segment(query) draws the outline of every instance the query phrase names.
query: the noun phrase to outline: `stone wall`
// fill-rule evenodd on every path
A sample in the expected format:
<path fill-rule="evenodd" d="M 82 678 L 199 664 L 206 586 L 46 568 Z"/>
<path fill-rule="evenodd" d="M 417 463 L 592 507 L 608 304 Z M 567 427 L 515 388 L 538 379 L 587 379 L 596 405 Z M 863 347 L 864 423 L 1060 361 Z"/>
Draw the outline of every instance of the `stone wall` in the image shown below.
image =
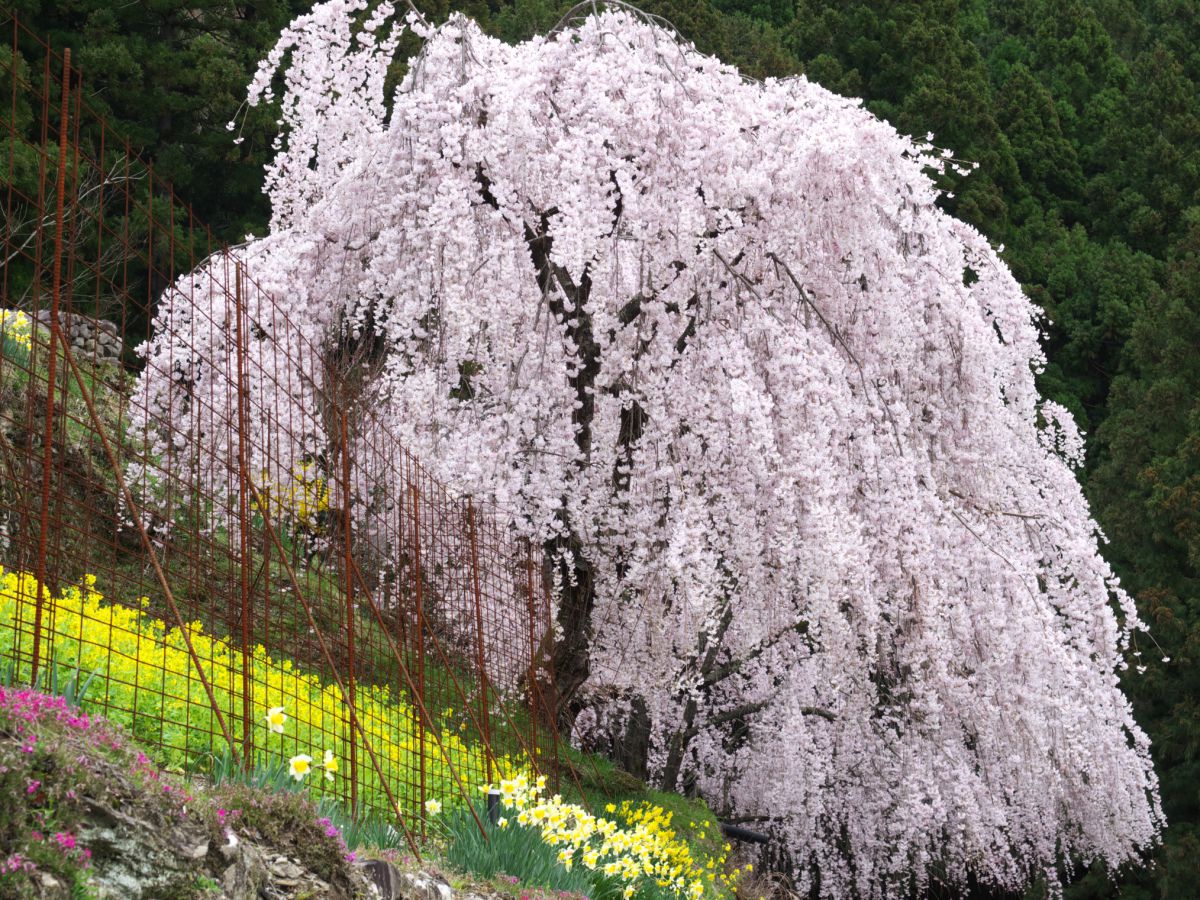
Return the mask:
<path fill-rule="evenodd" d="M 100 363 L 119 364 L 123 346 L 118 325 L 110 320 L 91 317 L 76 313 L 60 313 L 60 320 L 73 354 L 78 360 L 88 360 Z M 48 327 L 50 319 L 49 310 L 41 310 L 33 317 L 39 324 Z"/>

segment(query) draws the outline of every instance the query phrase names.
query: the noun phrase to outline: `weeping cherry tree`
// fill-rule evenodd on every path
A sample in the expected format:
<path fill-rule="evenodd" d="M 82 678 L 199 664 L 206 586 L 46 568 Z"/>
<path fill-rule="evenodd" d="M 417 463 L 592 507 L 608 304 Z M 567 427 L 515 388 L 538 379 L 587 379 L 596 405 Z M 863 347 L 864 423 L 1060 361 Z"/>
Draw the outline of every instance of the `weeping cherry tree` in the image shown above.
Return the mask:
<path fill-rule="evenodd" d="M 1147 744 L 1117 683 L 1141 623 L 1098 550 L 1101 538 L 1075 479 L 1084 444 L 1067 411 L 1038 397 L 1033 378 L 1043 363 L 1037 312 L 984 236 L 940 210 L 933 174 L 967 167 L 804 78 L 755 83 L 683 43 L 662 23 L 615 3 L 515 47 L 493 40 L 461 16 L 437 28 L 360 0 L 328 0 L 288 28 L 251 87 L 251 102 L 278 101 L 285 132 L 266 180 L 273 207 L 272 232 L 238 253 L 289 316 L 290 332 L 258 310 L 253 352 L 304 372 L 254 386 L 263 405 L 311 422 L 309 446 L 274 440 L 284 469 L 309 462 L 337 440 L 313 400 L 356 365 L 355 415 L 345 454 L 396 435 L 449 482 L 506 510 L 513 527 L 545 547 L 558 620 L 552 648 L 558 716 L 581 742 L 606 743 L 633 769 L 664 786 L 702 794 L 721 814 L 769 832 L 803 889 L 827 896 L 883 897 L 968 882 L 1015 890 L 1043 876 L 1053 884 L 1095 860 L 1116 868 L 1155 843 L 1163 821 Z M 181 467 L 216 479 L 231 468 L 199 423 L 229 416 L 171 373 L 188 354 L 219 360 L 233 352 L 229 330 L 196 327 L 195 303 L 218 323 L 229 294 L 195 289 L 215 274 L 200 269 L 164 298 L 139 389 L 139 404 L 171 412 Z M 355 528 L 367 533 L 380 499 L 402 488 L 374 482 L 365 457 L 351 505 Z M 425 39 L 394 96 L 385 96 L 386 74 L 405 26 Z M 195 378 L 220 380 L 232 367 L 209 363 Z M 370 344 L 369 366 L 346 352 Z"/>

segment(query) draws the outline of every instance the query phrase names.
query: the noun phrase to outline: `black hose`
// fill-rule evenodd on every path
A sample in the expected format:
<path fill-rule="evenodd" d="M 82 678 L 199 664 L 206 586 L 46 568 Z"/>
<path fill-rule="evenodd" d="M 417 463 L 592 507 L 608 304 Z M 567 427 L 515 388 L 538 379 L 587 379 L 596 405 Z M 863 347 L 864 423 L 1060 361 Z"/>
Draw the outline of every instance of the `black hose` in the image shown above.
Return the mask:
<path fill-rule="evenodd" d="M 723 834 L 728 838 L 743 841 L 750 843 L 763 844 L 768 843 L 769 838 L 763 834 L 729 823 L 718 823 Z"/>

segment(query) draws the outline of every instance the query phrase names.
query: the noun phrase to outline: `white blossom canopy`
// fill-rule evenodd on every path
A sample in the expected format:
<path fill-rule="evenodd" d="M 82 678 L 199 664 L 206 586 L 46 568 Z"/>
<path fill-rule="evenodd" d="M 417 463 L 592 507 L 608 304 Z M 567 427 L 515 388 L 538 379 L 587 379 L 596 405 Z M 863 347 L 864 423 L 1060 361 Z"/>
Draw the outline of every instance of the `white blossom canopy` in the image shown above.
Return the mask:
<path fill-rule="evenodd" d="M 426 42 L 389 104 L 382 88 L 395 46 L 391 7 L 330 0 L 294 23 L 260 71 L 251 100 L 269 97 L 280 65 L 285 139 L 267 176 L 274 212 L 271 234 L 242 253 L 316 346 L 371 331 L 388 349 L 369 389 L 373 410 L 445 479 L 510 511 L 513 525 L 552 548 L 570 546 L 593 578 L 581 627 L 591 668 L 582 695 L 595 705 L 581 726 L 644 705 L 651 724 L 649 768 L 656 777 L 693 786 L 720 810 L 768 829 L 809 887 L 826 896 L 882 897 L 971 878 L 1007 889 L 1094 859 L 1116 867 L 1153 844 L 1163 823 L 1147 742 L 1117 684 L 1137 614 L 1098 551 L 1099 534 L 1074 476 L 1083 442 L 1066 410 L 1039 400 L 1033 379 L 1042 362 L 1036 311 L 985 238 L 939 209 L 930 172 L 954 161 L 804 78 L 751 83 L 643 16 L 616 6 L 514 47 L 499 43 L 459 16 L 435 30 L 411 20 Z M 176 326 L 194 289 L 169 295 L 147 351 L 144 403 L 180 404 L 162 358 L 184 354 Z M 279 390 L 269 403 L 303 418 L 312 396 Z M 220 355 L 229 338 L 214 328 L 203 352 Z M 267 338 L 259 352 L 305 358 Z M 569 565 L 557 588 L 578 599 Z"/>

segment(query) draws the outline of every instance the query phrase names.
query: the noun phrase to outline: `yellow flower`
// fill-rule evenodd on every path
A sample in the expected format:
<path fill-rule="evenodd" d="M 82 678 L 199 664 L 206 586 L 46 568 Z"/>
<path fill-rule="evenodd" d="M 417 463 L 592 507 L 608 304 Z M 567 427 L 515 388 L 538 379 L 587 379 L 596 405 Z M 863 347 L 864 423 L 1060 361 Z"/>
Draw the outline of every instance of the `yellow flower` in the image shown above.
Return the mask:
<path fill-rule="evenodd" d="M 427 812 L 431 815 L 437 815 L 442 810 L 442 804 L 436 799 L 431 798 L 426 801 L 424 805 Z"/>
<path fill-rule="evenodd" d="M 334 774 L 338 769 L 338 764 L 332 750 L 326 749 L 322 766 L 325 771 L 325 776 L 328 781 L 334 781 Z"/>
<path fill-rule="evenodd" d="M 26 350 L 31 349 L 31 339 L 32 323 L 30 318 L 23 312 L 16 310 L 0 310 L 0 333 L 3 333 Z"/>
<path fill-rule="evenodd" d="M 508 818 L 499 818 L 497 824 L 499 828 L 504 829 L 508 827 Z"/>
<path fill-rule="evenodd" d="M 290 759 L 289 764 L 289 775 L 298 782 L 302 780 L 310 772 L 312 760 L 311 756 L 304 754 L 298 754 Z"/>
<path fill-rule="evenodd" d="M 265 717 L 268 728 L 273 732 L 282 734 L 284 730 L 284 725 L 287 719 L 283 705 L 269 709 Z"/>

